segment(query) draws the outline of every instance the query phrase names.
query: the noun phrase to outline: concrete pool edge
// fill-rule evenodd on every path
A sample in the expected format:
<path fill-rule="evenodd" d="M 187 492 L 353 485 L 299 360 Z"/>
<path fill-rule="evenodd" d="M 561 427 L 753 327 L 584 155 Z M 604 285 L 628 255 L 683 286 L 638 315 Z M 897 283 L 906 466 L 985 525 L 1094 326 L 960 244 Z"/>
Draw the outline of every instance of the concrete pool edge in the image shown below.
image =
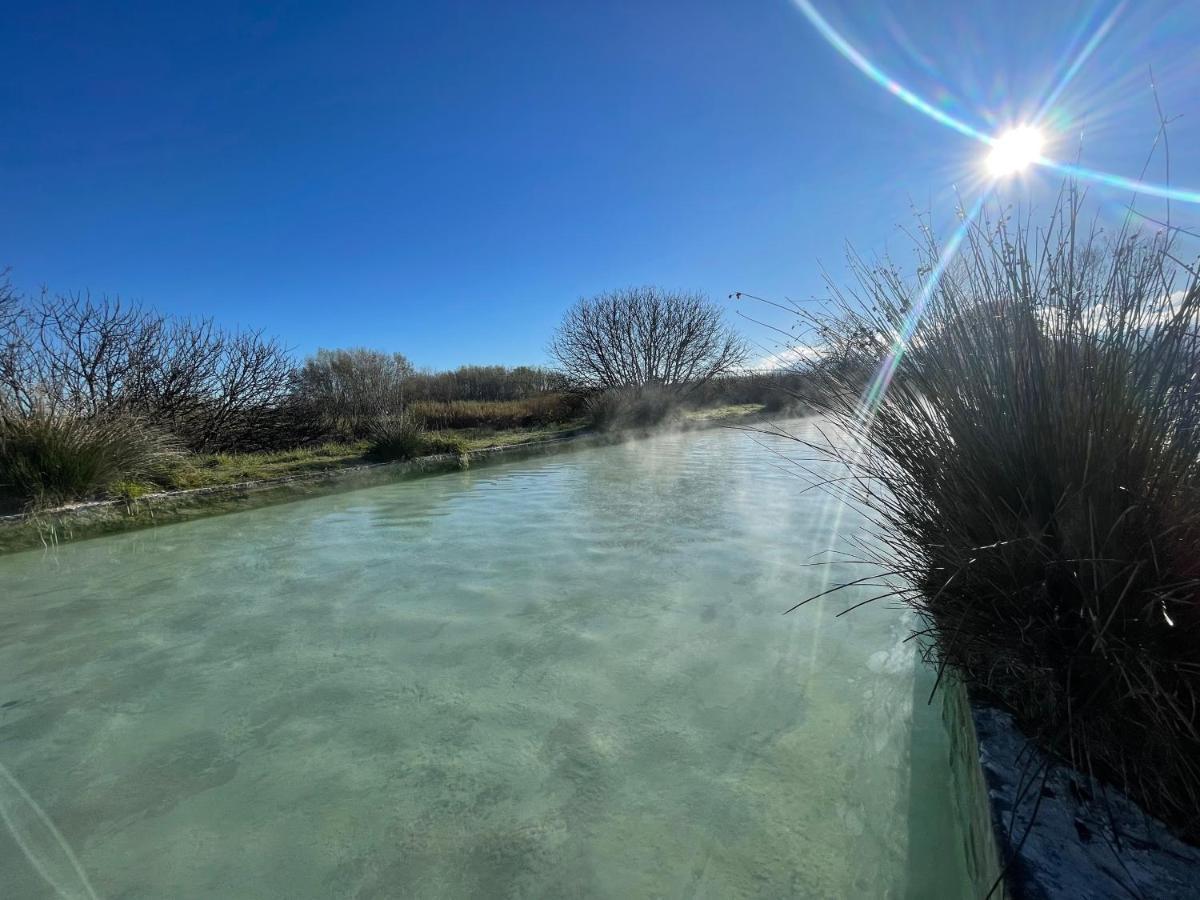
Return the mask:
<path fill-rule="evenodd" d="M 969 872 L 977 896 L 1008 897 L 1054 900 L 1087 896 L 1187 896 L 1200 876 L 1200 849 L 1183 842 L 1121 792 L 1061 762 L 1052 761 L 1021 732 L 1012 716 L 971 696 L 962 683 L 952 683 L 943 690 L 943 714 L 951 739 L 951 774 Z"/>
<path fill-rule="evenodd" d="M 364 488 L 404 479 L 445 473 L 494 460 L 506 461 L 582 447 L 614 444 L 671 431 L 698 431 L 723 428 L 746 429 L 774 422 L 771 414 L 757 412 L 725 418 L 685 420 L 663 430 L 638 428 L 604 432 L 585 426 L 546 439 L 475 449 L 462 454 L 438 454 L 399 462 L 367 463 L 266 479 L 149 494 L 135 500 L 109 499 L 80 502 L 50 510 L 0 516 L 0 555 L 57 544 L 304 499 L 327 493 Z"/>
<path fill-rule="evenodd" d="M 950 742 L 950 774 L 962 844 L 960 851 L 965 858 L 974 896 L 984 898 L 1000 880 L 1002 870 L 999 837 L 994 824 L 994 813 L 984 768 L 981 762 L 981 749 L 974 720 L 971 700 L 964 685 L 956 680 L 948 680 L 941 686 L 942 714 Z M 1010 896 L 1002 883 L 999 891 L 991 896 Z"/>
<path fill-rule="evenodd" d="M 461 470 L 466 467 L 618 442 L 627 437 L 583 430 L 550 439 L 478 449 L 464 454 L 438 454 L 400 462 L 368 463 L 270 479 L 150 494 L 131 502 L 119 499 L 86 502 L 39 513 L 24 513 L 0 517 L 0 555 L 60 543 L 74 541 L 304 499 L 345 490 L 355 490 L 395 481 Z"/>

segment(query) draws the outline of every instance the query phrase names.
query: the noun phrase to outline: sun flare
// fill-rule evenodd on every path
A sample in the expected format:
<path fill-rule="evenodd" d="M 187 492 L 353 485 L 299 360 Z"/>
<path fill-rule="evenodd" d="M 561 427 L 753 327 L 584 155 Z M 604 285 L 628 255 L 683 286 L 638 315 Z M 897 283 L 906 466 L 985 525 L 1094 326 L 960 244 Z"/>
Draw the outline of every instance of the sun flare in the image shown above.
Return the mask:
<path fill-rule="evenodd" d="M 1021 173 L 1041 158 L 1044 144 L 1044 138 L 1039 130 L 1031 126 L 1019 126 L 1006 131 L 995 138 L 986 161 L 988 170 L 992 176 L 998 178 Z"/>

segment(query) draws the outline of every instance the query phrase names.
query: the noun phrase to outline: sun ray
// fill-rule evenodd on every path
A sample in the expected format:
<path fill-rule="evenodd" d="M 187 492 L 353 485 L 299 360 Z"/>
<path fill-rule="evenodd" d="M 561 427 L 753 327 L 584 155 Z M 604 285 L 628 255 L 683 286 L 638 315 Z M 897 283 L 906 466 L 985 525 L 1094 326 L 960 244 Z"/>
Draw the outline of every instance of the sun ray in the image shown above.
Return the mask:
<path fill-rule="evenodd" d="M 826 41 L 846 59 L 868 77 L 908 105 L 940 124 L 993 148 L 1001 138 L 987 134 L 966 122 L 939 109 L 911 90 L 905 87 L 872 62 L 828 22 L 808 0 L 792 0 L 795 6 Z M 1183 189 L 1127 177 L 1041 156 L 1033 162 L 1037 165 L 1071 178 L 1134 192 L 1140 195 L 1196 204 L 1200 204 L 1200 191 Z M 1087 57 L 1083 57 L 1077 63 L 1081 66 Z"/>
<path fill-rule="evenodd" d="M 1046 116 L 1053 104 L 1074 78 L 1083 65 L 1107 35 L 1128 4 L 1128 0 L 1122 0 L 1110 12 L 1093 33 L 1053 89 L 1049 92 L 1032 121 L 1036 125 Z"/>
<path fill-rule="evenodd" d="M 964 214 L 961 221 L 944 246 L 936 264 L 928 274 L 917 296 L 895 336 L 890 350 L 883 360 L 864 394 L 860 403 L 860 423 L 868 427 L 890 384 L 916 331 L 929 300 L 936 289 L 947 267 L 952 261 L 987 197 L 986 191 L 975 202 L 969 211 Z"/>

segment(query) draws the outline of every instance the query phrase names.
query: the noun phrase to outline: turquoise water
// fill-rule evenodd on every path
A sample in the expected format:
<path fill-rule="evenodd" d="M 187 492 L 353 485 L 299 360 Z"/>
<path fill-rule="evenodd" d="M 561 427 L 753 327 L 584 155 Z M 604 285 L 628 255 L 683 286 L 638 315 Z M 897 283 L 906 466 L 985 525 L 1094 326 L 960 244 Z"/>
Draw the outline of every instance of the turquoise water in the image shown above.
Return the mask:
<path fill-rule="evenodd" d="M 835 620 L 834 614 L 865 594 L 847 592 L 784 616 L 781 611 L 833 579 L 862 574 L 845 566 L 805 565 L 833 543 L 834 510 L 776 455 L 796 446 L 731 431 L 706 431 L 498 465 L 0 558 L 0 897 L 468 897 L 957 897 L 967 884 L 951 804 L 946 738 L 937 708 L 926 705 L 930 675 L 915 662 L 906 613 L 880 603 Z"/>

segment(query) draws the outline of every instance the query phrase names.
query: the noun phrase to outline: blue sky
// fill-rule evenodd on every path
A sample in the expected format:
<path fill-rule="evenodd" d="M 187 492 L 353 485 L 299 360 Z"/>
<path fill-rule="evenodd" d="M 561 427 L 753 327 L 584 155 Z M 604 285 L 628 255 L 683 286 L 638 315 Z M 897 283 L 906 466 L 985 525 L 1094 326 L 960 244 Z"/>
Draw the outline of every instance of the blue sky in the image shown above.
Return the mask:
<path fill-rule="evenodd" d="M 4 3 L 0 92 L 0 258 L 20 288 L 117 294 L 172 312 L 268 329 L 303 354 L 319 346 L 364 345 L 405 352 L 420 366 L 538 362 L 562 309 L 581 295 L 641 282 L 703 290 L 719 300 L 736 290 L 799 300 L 822 295 L 821 266 L 839 278 L 846 241 L 868 254 L 905 246 L 899 231 L 914 203 L 948 224 L 955 190 L 972 197 L 981 189 L 984 148 L 898 100 L 845 61 L 789 1 L 648 2 L 74 3 Z M 1200 190 L 1200 4 L 1152 2 L 844 3 L 816 0 L 815 7 L 869 59 L 930 103 L 989 133 L 1036 110 L 1086 40 L 1115 9 L 1110 31 L 1056 99 L 1045 121 L 1052 153 L 1087 165 L 1137 178 L 1158 128 L 1148 70 L 1152 64 L 1171 131 L 1171 184 Z M 1054 179 L 1041 174 L 1003 186 L 1003 200 L 1041 203 Z M 1092 191 L 1102 215 L 1116 222 L 1129 196 L 1097 185 Z M 743 321 L 752 338 L 770 347 L 770 331 Z M 1167 178 L 1160 153 L 1146 177 Z M 786 326 L 763 307 L 747 311 Z M 1177 203 L 1175 221 L 1197 217 Z"/>

